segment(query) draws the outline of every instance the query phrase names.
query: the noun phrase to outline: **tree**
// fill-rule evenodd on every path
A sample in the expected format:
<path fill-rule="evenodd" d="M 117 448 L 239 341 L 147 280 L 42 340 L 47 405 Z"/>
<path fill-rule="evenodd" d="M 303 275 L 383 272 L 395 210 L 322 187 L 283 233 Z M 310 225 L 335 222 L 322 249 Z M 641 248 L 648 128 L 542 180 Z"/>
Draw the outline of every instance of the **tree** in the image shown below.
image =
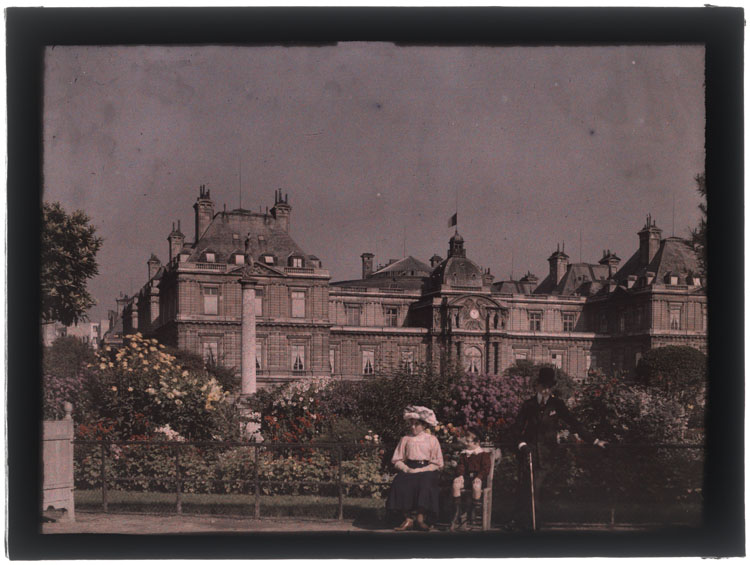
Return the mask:
<path fill-rule="evenodd" d="M 96 230 L 89 223 L 89 217 L 83 212 L 78 210 L 69 215 L 59 203 L 43 203 L 42 218 L 41 251 L 41 275 L 42 317 L 45 322 L 59 321 L 65 325 L 70 325 L 86 319 L 86 311 L 96 303 L 87 290 L 87 281 L 98 273 L 96 255 L 102 244 L 102 238 L 95 236 Z"/>
<path fill-rule="evenodd" d="M 706 247 L 707 211 L 707 202 L 704 200 L 707 198 L 705 173 L 701 173 L 695 177 L 697 185 L 697 191 L 704 201 L 699 204 L 699 208 L 701 212 L 701 219 L 697 227 L 691 230 L 691 242 L 693 249 L 697 252 L 699 265 L 702 274 L 705 275 L 707 271 L 707 251 Z"/>
<path fill-rule="evenodd" d="M 687 407 L 691 421 L 691 426 L 700 427 L 702 422 L 705 403 L 707 379 L 707 356 L 702 352 L 687 346 L 667 346 L 659 348 L 652 349 L 643 355 L 636 368 L 636 376 L 641 384 L 650 389 L 658 389 L 677 399 Z"/>
<path fill-rule="evenodd" d="M 95 355 L 93 349 L 81 340 L 72 336 L 64 336 L 55 340 L 51 346 L 43 348 L 43 377 L 42 381 L 43 403 L 43 415 L 45 419 L 61 419 L 64 415 L 63 402 L 72 402 L 74 419 L 80 421 L 86 418 L 91 406 L 87 388 L 88 371 L 87 366 L 95 360 Z"/>

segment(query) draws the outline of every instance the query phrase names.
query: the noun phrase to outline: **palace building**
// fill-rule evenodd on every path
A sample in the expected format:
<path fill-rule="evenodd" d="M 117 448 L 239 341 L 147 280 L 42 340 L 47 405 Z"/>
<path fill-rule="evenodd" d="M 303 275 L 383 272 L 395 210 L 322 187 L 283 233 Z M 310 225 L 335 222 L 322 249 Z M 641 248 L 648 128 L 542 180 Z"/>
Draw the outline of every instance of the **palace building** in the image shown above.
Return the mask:
<path fill-rule="evenodd" d="M 195 233 L 189 242 L 177 222 L 168 236 L 168 260 L 163 264 L 153 253 L 148 261 L 148 280 L 135 296 L 118 298 L 117 322 L 112 325 L 124 335 L 138 331 L 173 346 L 204 355 L 236 370 L 242 377 L 242 394 L 248 394 L 260 387 L 306 377 L 367 378 L 396 369 L 412 370 L 416 364 L 460 363 L 467 371 L 499 373 L 520 360 L 550 363 L 576 378 L 583 378 L 591 367 L 611 371 L 632 371 L 641 355 L 652 347 L 685 345 L 707 351 L 707 301 L 695 253 L 683 238 L 665 237 L 650 216 L 639 232 L 636 250 L 626 262 L 607 249 L 597 263 L 573 263 L 559 246 L 549 257 L 549 274 L 541 281 L 530 272 L 519 280 L 498 281 L 470 258 L 470 246 L 457 231 L 449 240 L 445 259 L 435 254 L 426 263 L 410 256 L 376 267 L 372 253 L 361 254 L 362 277 L 356 280 L 332 281 L 319 258 L 304 251 L 289 235 L 292 208 L 287 197 L 277 190 L 272 208 L 264 213 L 241 209 L 216 211 L 209 191 L 202 186 L 195 204 Z"/>

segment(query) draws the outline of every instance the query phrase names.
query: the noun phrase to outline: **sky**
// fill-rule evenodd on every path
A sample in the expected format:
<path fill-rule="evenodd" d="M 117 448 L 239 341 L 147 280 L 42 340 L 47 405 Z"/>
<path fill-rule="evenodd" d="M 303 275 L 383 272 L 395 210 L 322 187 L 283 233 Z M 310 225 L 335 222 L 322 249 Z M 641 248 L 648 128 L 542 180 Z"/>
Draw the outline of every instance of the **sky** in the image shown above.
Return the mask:
<path fill-rule="evenodd" d="M 143 46 L 57 46 L 46 49 L 44 74 L 43 199 L 87 212 L 104 243 L 98 255 L 99 273 L 88 285 L 99 304 L 88 313 L 92 320 L 104 319 L 119 293 L 134 294 L 146 281 L 149 255 L 168 260 L 167 236 L 178 219 L 188 242 L 194 239 L 194 204 L 201 184 L 209 188 L 217 210 L 241 207 L 257 210 L 272 206 L 276 188 L 287 194 L 292 208 L 291 235 L 306 253 L 317 255 L 335 280 L 360 278 L 362 252 L 374 252 L 376 264 L 410 255 L 425 262 L 435 253 L 445 258 L 453 230 L 447 222 L 455 211 L 468 256 L 501 280 L 531 272 L 543 279 L 549 271 L 547 259 L 563 243 L 571 261 L 597 262 L 607 248 L 626 261 L 638 248 L 638 233 L 650 213 L 665 236 L 685 237 L 700 218 L 695 178 L 705 167 L 704 47 L 700 46 L 516 47 L 397 46 L 386 43 L 341 43 L 325 47 Z"/>

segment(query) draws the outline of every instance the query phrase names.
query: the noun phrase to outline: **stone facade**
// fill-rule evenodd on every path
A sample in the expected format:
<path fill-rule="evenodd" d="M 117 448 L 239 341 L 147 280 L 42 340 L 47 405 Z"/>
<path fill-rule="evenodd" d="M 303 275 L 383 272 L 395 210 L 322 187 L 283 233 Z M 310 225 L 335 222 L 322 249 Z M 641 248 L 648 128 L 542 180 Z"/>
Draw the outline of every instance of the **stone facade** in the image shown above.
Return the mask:
<path fill-rule="evenodd" d="M 242 374 L 244 394 L 257 387 L 315 375 L 359 379 L 418 364 L 459 363 L 471 371 L 498 373 L 520 360 L 552 364 L 580 379 L 593 367 L 611 371 L 631 371 L 647 349 L 673 344 L 688 345 L 706 352 L 707 302 L 694 253 L 684 239 L 664 238 L 650 216 L 638 234 L 639 247 L 622 267 L 620 257 L 606 249 L 598 263 L 572 263 L 560 247 L 549 257 L 550 271 L 541 283 L 531 272 L 518 281 L 499 281 L 469 258 L 462 237 L 457 232 L 450 238 L 446 260 L 434 254 L 428 265 L 410 256 L 375 267 L 372 253 L 362 253 L 362 279 L 333 282 L 318 258 L 303 251 L 288 235 L 292 209 L 287 198 L 277 191 L 273 208 L 264 213 L 241 210 L 215 212 L 209 191 L 202 187 L 194 207 L 196 232 L 192 242 L 187 242 L 178 225 L 168 236 L 170 261 L 163 265 L 153 253 L 147 262 L 149 279 L 136 296 L 117 299 L 123 334 L 139 331 L 174 346 L 213 358 Z"/>

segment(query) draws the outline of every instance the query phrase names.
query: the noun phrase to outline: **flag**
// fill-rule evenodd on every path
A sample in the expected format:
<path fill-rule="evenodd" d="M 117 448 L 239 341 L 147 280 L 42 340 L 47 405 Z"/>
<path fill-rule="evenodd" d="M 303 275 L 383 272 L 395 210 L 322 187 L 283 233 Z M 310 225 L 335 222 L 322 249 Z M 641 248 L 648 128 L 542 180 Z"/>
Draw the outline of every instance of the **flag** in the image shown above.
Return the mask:
<path fill-rule="evenodd" d="M 457 212 L 450 218 L 449 223 L 449 227 L 452 227 L 457 225 Z"/>

